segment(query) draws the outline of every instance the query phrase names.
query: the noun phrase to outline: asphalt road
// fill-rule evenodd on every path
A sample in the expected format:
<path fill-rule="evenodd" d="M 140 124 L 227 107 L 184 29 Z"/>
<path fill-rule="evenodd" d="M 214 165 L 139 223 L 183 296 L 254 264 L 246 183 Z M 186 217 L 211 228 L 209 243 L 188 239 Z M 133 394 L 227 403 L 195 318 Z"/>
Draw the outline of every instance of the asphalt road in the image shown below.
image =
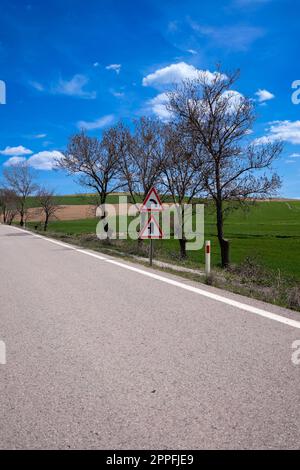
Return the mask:
<path fill-rule="evenodd" d="M 180 278 L 107 257 L 95 257 L 0 224 L 0 340 L 5 341 L 7 352 L 7 364 L 0 366 L 0 447 L 4 449 L 74 448 L 127 449 L 250 449 L 254 448 L 273 449 L 299 448 L 300 432 L 300 365 L 294 365 L 291 360 L 293 342 L 300 339 L 300 331 L 296 323 L 287 325 L 273 318 L 268 318 L 199 293 L 194 288 L 267 311 L 289 319 L 300 320 L 299 314 L 187 281 Z M 139 271 L 154 273 L 153 278 Z"/>

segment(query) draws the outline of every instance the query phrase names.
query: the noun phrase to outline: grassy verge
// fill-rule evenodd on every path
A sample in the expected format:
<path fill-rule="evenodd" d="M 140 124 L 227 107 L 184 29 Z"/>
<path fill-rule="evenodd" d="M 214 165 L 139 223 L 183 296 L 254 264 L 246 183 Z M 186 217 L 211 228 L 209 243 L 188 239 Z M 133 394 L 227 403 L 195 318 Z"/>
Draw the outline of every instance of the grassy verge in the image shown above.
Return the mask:
<path fill-rule="evenodd" d="M 234 252 L 236 260 L 228 270 L 221 270 L 218 264 L 219 256 L 215 238 L 208 230 L 205 234 L 213 240 L 213 269 L 211 277 L 207 279 L 203 276 L 196 274 L 177 272 L 180 276 L 196 281 L 205 282 L 210 285 L 292 309 L 300 311 L 300 294 L 299 271 L 290 269 L 283 270 L 278 267 L 280 263 L 280 250 L 284 249 L 282 245 L 291 246 L 291 238 L 272 238 L 266 232 L 263 238 L 260 233 L 256 239 L 255 250 L 251 250 L 252 245 L 249 236 L 244 238 L 236 237 L 232 242 Z M 58 221 L 50 223 L 47 235 L 82 247 L 116 256 L 131 259 L 132 255 L 143 257 L 148 256 L 148 242 L 144 241 L 140 246 L 136 240 L 120 240 L 100 241 L 95 234 L 97 219 L 86 219 L 74 221 Z M 167 262 L 174 265 L 174 270 L 171 268 L 162 270 L 174 272 L 178 265 L 195 269 L 204 269 L 204 255 L 203 250 L 195 252 L 189 252 L 189 259 L 182 261 L 178 255 L 178 240 L 155 240 L 155 259 Z M 294 266 L 299 251 L 291 262 L 291 266 Z M 34 229 L 34 223 L 29 223 L 27 227 Z M 238 242 L 246 240 L 246 244 Z M 297 240 L 293 240 L 299 248 Z M 274 261 L 278 264 L 274 269 Z M 259 256 L 254 253 L 261 253 Z M 299 264 L 295 265 L 299 269 Z"/>
<path fill-rule="evenodd" d="M 263 266 L 277 272 L 280 271 L 282 275 L 295 277 L 300 283 L 300 201 L 281 202 L 277 201 L 270 202 L 260 202 L 250 207 L 248 211 L 235 210 L 226 218 L 225 227 L 225 236 L 230 240 L 231 250 L 231 259 L 233 264 L 241 264 L 245 258 L 257 258 Z M 86 219 L 71 221 L 60 221 L 50 222 L 49 231 L 59 233 L 65 233 L 70 235 L 87 234 L 95 234 L 98 219 Z M 212 264 L 216 269 L 219 265 L 220 255 L 216 234 L 214 212 L 207 206 L 205 212 L 205 239 L 210 239 L 212 243 Z M 180 262 L 178 255 L 178 240 L 156 240 L 155 245 L 156 255 L 175 262 Z M 189 251 L 187 265 L 193 267 L 199 267 L 203 261 L 203 250 L 199 251 Z"/>

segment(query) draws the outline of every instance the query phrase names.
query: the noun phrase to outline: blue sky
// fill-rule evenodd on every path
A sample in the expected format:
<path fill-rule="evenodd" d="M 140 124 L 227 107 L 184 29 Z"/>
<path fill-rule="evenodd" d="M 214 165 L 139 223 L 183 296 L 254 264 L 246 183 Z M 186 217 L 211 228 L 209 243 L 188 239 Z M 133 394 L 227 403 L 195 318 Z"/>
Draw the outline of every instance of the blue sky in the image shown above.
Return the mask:
<path fill-rule="evenodd" d="M 300 197 L 300 106 L 292 103 L 292 83 L 300 78 L 298 47 L 300 3 L 292 0 L 226 0 L 220 1 L 180 0 L 48 0 L 1 0 L 0 35 L 0 79 L 6 83 L 6 105 L 0 104 L 0 180 L 3 167 L 14 159 L 26 158 L 36 170 L 40 182 L 52 187 L 60 194 L 83 192 L 82 188 L 61 172 L 51 169 L 54 156 L 65 148 L 69 136 L 84 126 L 91 135 L 100 135 L 105 127 L 122 119 L 128 122 L 144 114 L 156 115 L 165 120 L 164 94 L 176 80 L 194 75 L 197 70 L 215 71 L 216 63 L 221 62 L 224 71 L 241 68 L 241 77 L 235 89 L 241 93 L 256 100 L 258 119 L 252 138 L 282 139 L 286 142 L 283 156 L 276 166 L 284 181 L 281 196 Z"/>

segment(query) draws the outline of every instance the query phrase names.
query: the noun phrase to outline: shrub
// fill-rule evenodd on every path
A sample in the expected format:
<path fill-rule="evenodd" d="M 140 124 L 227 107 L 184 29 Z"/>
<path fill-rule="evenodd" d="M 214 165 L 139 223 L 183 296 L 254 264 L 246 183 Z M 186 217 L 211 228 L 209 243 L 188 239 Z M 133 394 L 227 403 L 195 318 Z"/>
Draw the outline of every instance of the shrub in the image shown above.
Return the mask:
<path fill-rule="evenodd" d="M 296 309 L 300 310 L 300 286 L 295 286 L 291 288 L 290 288 L 287 293 L 287 304 L 289 308 Z"/>

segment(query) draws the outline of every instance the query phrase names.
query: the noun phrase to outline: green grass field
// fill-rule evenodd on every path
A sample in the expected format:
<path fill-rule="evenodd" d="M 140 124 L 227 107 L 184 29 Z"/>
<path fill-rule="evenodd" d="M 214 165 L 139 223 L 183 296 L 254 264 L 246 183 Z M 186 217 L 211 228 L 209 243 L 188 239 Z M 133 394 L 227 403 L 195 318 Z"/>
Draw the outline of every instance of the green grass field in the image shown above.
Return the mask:
<path fill-rule="evenodd" d="M 225 234 L 231 243 L 231 259 L 233 263 L 241 263 L 247 256 L 256 257 L 258 261 L 266 266 L 275 270 L 280 270 L 282 274 L 291 275 L 300 280 L 300 201 L 290 201 L 284 202 L 273 201 L 269 202 L 258 202 L 255 206 L 251 206 L 246 212 L 241 209 L 237 209 L 228 215 L 225 225 Z M 49 223 L 49 232 L 55 232 L 73 235 L 95 233 L 97 219 L 87 219 L 72 221 L 57 221 Z M 214 216 L 212 210 L 206 210 L 205 219 L 205 239 L 210 239 L 212 243 L 212 262 L 216 267 L 219 263 L 219 250 L 216 235 Z M 178 252 L 178 240 L 155 240 L 156 251 L 164 259 L 176 259 Z M 193 266 L 200 266 L 203 262 L 204 254 L 203 249 L 199 251 L 192 251 L 188 252 L 189 263 Z"/>
<path fill-rule="evenodd" d="M 60 205 L 82 205 L 95 204 L 95 195 L 91 194 L 76 194 L 72 195 L 60 195 L 54 196 L 54 200 L 55 204 Z M 28 208 L 34 208 L 39 207 L 38 197 L 32 196 L 27 198 L 27 204 Z M 119 203 L 119 198 L 118 194 L 108 194 L 106 203 L 115 204 Z M 164 202 L 172 202 L 172 198 L 165 195 Z M 136 202 L 142 202 L 142 197 L 136 197 Z M 130 203 L 130 197 L 128 194 L 128 203 Z"/>
<path fill-rule="evenodd" d="M 68 195 L 54 196 L 55 204 L 60 205 L 86 205 L 95 203 L 95 196 L 88 194 L 78 194 L 76 195 Z M 38 198 L 34 196 L 28 198 L 27 202 L 28 208 L 35 208 L 39 206 Z M 108 195 L 107 202 L 113 204 L 118 202 L 118 195 L 114 194 L 110 194 L 112 195 Z"/>

